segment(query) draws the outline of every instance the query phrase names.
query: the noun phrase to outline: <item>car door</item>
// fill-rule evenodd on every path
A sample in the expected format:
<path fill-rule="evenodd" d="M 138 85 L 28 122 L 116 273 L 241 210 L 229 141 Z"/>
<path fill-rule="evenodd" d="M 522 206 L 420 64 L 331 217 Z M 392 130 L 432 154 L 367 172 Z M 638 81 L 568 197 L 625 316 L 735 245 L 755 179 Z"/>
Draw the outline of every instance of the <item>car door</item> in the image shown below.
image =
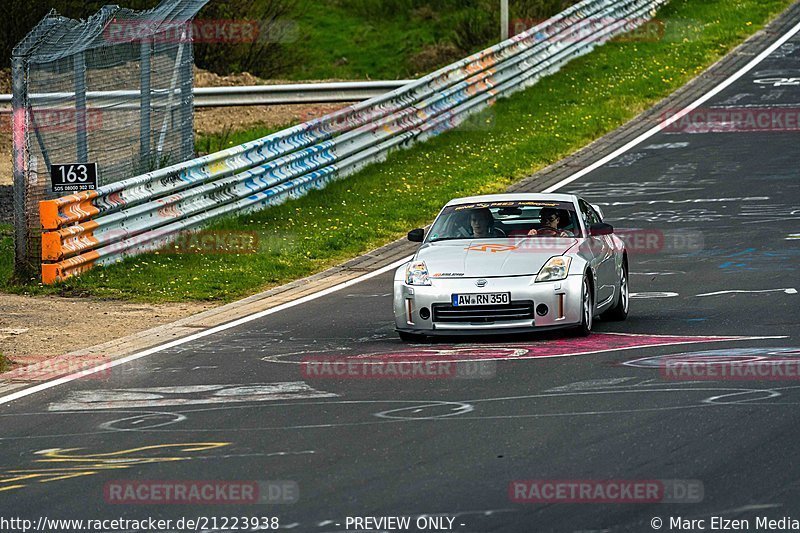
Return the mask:
<path fill-rule="evenodd" d="M 611 301 L 615 293 L 616 275 L 613 238 L 611 235 L 599 236 L 593 236 L 588 233 L 592 225 L 603 222 L 600 216 L 584 199 L 579 199 L 579 205 L 587 232 L 587 241 L 593 256 L 592 265 L 595 275 L 597 305 L 599 306 Z"/>

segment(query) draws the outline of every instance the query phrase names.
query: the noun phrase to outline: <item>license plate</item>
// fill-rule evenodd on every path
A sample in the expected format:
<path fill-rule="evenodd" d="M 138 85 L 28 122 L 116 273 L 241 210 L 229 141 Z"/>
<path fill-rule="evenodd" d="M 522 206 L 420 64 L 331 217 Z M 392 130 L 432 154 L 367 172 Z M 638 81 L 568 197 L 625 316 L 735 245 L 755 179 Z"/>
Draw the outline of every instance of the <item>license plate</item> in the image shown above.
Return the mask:
<path fill-rule="evenodd" d="M 509 291 L 504 293 L 487 293 L 465 294 L 452 294 L 452 304 L 454 307 L 465 306 L 488 305 L 503 305 L 512 303 Z"/>

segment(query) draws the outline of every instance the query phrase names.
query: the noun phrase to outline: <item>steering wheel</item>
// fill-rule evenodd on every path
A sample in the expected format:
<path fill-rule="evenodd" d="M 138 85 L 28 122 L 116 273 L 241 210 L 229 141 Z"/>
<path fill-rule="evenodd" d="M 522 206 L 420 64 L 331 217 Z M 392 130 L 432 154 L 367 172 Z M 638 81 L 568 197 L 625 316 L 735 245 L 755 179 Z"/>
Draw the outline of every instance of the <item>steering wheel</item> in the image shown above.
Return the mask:
<path fill-rule="evenodd" d="M 559 230 L 548 226 L 544 226 L 536 230 L 538 235 L 547 236 L 551 236 L 555 237 L 559 236 Z"/>

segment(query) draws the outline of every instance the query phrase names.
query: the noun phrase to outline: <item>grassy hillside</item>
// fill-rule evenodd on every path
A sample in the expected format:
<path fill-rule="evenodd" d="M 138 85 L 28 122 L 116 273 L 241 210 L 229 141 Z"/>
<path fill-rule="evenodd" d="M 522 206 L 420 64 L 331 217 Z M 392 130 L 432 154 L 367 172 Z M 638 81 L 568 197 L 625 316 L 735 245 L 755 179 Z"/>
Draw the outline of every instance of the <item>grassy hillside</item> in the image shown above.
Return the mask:
<path fill-rule="evenodd" d="M 286 75 L 293 79 L 353 78 L 387 79 L 412 77 L 429 72 L 499 40 L 499 2 L 494 0 L 339 0 L 301 0 L 296 7 L 299 40 L 297 51 L 300 60 L 287 70 Z M 511 18 L 538 19 L 553 15 L 575 2 L 571 0 L 519 0 L 511 2 Z"/>
<path fill-rule="evenodd" d="M 299 48 L 301 60 L 286 74 L 293 79 L 315 79 L 338 78 L 361 79 L 394 79 L 412 76 L 429 71 L 462 57 L 465 51 L 458 45 L 456 29 L 465 20 L 476 17 L 476 2 L 457 2 L 466 5 L 452 9 L 445 9 L 445 5 L 453 2 L 425 2 L 423 6 L 413 7 L 414 2 L 387 1 L 383 6 L 369 6 L 378 3 L 354 0 L 304 1 L 298 9 Z M 393 9 L 400 3 L 409 5 L 402 9 Z M 484 43 L 471 43 L 478 47 Z"/>
<path fill-rule="evenodd" d="M 203 22 L 247 20 L 260 22 L 262 33 L 257 41 L 244 43 L 196 42 L 194 53 L 197 66 L 222 75 L 247 71 L 264 78 L 315 79 L 365 79 L 404 78 L 428 72 L 499 39 L 499 0 L 213 0 L 203 7 L 195 19 Z M 0 32 L 0 68 L 10 66 L 11 50 L 51 8 L 69 18 L 88 18 L 107 2 L 103 0 L 30 0 L 10 3 L 5 25 Z M 512 17 L 542 18 L 561 11 L 575 0 L 512 0 Z M 151 8 L 158 4 L 158 0 L 124 0 L 118 3 L 123 7 L 140 10 Z"/>

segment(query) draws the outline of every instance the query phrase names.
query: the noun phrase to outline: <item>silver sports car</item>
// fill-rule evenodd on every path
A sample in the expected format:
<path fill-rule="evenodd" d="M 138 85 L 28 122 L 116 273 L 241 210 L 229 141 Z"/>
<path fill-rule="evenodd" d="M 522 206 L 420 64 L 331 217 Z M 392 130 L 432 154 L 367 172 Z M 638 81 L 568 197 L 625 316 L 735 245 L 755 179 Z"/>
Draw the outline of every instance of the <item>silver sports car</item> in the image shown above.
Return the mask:
<path fill-rule="evenodd" d="M 441 335 L 520 332 L 572 327 L 581 335 L 590 335 L 594 317 L 600 314 L 607 319 L 625 320 L 629 306 L 628 263 L 624 242 L 613 233 L 613 227 L 603 222 L 601 209 L 572 194 L 500 194 L 454 199 L 443 208 L 426 235 L 422 228 L 409 232 L 409 240 L 423 243 L 411 261 L 395 272 L 393 301 L 396 328 L 402 340 L 412 340 L 431 335 Z"/>

